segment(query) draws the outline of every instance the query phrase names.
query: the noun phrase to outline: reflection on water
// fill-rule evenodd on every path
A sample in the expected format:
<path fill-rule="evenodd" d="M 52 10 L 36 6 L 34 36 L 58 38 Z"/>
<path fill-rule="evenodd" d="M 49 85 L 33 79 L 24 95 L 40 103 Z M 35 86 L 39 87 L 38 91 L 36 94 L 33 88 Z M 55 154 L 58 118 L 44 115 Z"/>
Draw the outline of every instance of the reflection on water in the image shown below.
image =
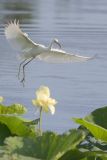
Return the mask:
<path fill-rule="evenodd" d="M 52 92 L 52 96 L 59 102 L 56 108 L 56 112 L 55 116 L 48 115 L 44 115 L 44 128 L 49 129 L 56 130 L 60 132 L 64 131 L 74 126 L 70 119 L 72 117 L 80 117 L 85 115 L 93 109 L 107 104 L 107 95 L 106 91 L 107 85 L 107 77 L 106 75 L 107 63 L 106 64 L 107 57 L 107 1 L 105 0 L 100 1 L 94 0 L 95 1 L 77 0 L 45 0 L 47 1 L 41 0 L 29 0 L 1 0 L 0 7 L 0 41 L 1 39 L 0 48 L 0 94 L 6 98 L 6 104 L 14 102 L 19 102 L 25 104 L 29 110 L 29 114 L 27 114 L 27 117 L 35 117 L 34 113 L 34 109 L 31 104 L 31 101 L 34 97 L 36 87 L 37 88 L 41 85 L 48 85 Z M 48 64 L 43 62 L 39 62 L 33 61 L 26 69 L 26 85 L 24 89 L 17 78 L 17 74 L 18 70 L 19 62 L 17 58 L 17 52 L 12 49 L 7 42 L 4 36 L 4 26 L 9 20 L 13 20 L 17 18 L 20 22 L 24 32 L 27 32 L 29 35 L 35 42 L 43 44 L 47 46 L 54 37 L 58 38 L 62 44 L 63 48 L 69 52 L 78 53 L 85 56 L 91 56 L 97 53 L 98 57 L 94 60 L 86 63 L 62 64 Z"/>
<path fill-rule="evenodd" d="M 26 1 L 26 3 L 23 1 L 15 1 L 11 2 L 11 0 L 7 1 L 5 3 L 1 3 L 0 9 L 1 7 L 1 13 L 3 12 L 2 16 L 1 17 L 1 21 L 6 23 L 7 22 L 10 20 L 14 20 L 15 19 L 20 20 L 21 23 L 23 23 L 23 21 L 27 19 L 29 23 L 32 18 L 32 4 Z"/>

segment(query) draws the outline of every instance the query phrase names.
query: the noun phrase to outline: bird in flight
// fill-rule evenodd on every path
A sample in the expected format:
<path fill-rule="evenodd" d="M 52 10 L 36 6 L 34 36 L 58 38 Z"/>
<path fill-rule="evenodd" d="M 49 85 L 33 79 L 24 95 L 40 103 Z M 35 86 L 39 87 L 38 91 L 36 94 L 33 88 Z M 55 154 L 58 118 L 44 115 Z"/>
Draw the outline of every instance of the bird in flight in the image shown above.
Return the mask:
<path fill-rule="evenodd" d="M 56 38 L 52 40 L 48 47 L 45 46 L 34 42 L 29 38 L 28 34 L 24 33 L 21 29 L 19 25 L 19 21 L 13 20 L 15 21 L 11 21 L 6 25 L 5 30 L 5 34 L 6 38 L 13 47 L 14 48 L 21 52 L 22 52 L 21 57 L 23 60 L 20 64 L 19 66 L 18 77 L 20 80 L 20 75 L 21 69 L 22 67 L 23 78 L 22 76 L 21 82 L 24 83 L 25 79 L 25 68 L 32 60 L 36 59 L 51 63 L 63 63 L 78 62 L 82 62 L 90 60 L 94 58 L 94 56 L 92 57 L 81 56 L 79 55 L 67 53 L 67 52 L 61 49 L 61 45 L 58 40 Z M 55 44 L 56 43 L 59 47 L 59 49 L 53 48 L 53 44 Z"/>

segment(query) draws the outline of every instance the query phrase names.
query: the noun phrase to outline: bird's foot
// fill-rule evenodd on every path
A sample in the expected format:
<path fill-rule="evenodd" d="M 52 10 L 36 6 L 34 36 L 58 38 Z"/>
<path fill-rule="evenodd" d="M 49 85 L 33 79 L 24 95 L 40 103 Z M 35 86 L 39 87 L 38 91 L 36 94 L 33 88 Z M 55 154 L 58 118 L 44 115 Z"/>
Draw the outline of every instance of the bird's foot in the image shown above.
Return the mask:
<path fill-rule="evenodd" d="M 25 85 L 25 78 L 24 78 L 20 81 L 23 85 L 24 88 Z"/>

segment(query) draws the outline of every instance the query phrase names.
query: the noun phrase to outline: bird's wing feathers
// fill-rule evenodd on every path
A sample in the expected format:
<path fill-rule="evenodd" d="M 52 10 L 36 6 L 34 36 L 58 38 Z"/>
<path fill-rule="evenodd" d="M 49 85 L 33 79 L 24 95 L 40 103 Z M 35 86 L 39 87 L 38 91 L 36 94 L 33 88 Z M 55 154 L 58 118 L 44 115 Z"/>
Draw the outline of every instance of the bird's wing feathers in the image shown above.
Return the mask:
<path fill-rule="evenodd" d="M 22 32 L 19 26 L 19 23 L 15 21 L 13 22 L 11 22 L 6 26 L 5 31 L 5 35 L 7 39 L 11 44 L 13 47 L 23 52 L 24 52 L 24 50 L 26 51 L 32 48 L 34 48 L 32 47 L 38 45 L 32 41 L 28 36 L 27 34 Z"/>
<path fill-rule="evenodd" d="M 65 51 L 61 50 L 52 49 L 51 51 L 45 52 L 40 54 L 37 58 L 40 60 L 42 60 L 46 62 L 53 63 L 62 63 L 77 62 L 82 62 L 87 61 L 93 58 L 94 57 L 88 57 L 82 56 L 71 54 L 66 53 Z"/>
<path fill-rule="evenodd" d="M 13 22 L 11 22 L 6 26 L 5 31 L 5 35 L 7 39 L 11 44 L 14 48 L 18 49 L 23 52 L 25 53 L 30 51 L 33 48 L 38 47 L 39 44 L 34 43 L 28 36 L 26 33 L 23 33 L 19 26 L 19 23 L 15 21 Z M 46 52 L 40 52 L 42 53 L 37 56 L 37 59 L 52 63 L 59 63 L 76 62 L 81 62 L 89 60 L 93 58 L 94 57 L 87 57 L 71 54 L 69 54 L 62 50 L 54 49 L 50 49 L 52 50 L 46 50 Z"/>

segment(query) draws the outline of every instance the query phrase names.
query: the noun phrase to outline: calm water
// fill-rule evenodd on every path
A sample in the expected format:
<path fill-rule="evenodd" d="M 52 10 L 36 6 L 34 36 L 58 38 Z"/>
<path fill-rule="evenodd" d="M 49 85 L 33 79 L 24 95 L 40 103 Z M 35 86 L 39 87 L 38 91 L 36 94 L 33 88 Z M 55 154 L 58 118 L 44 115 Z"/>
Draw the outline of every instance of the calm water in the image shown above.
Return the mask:
<path fill-rule="evenodd" d="M 86 0 L 29 0 L 31 1 L 23 0 L 1 0 L 0 3 L 0 95 L 5 96 L 5 104 L 9 104 L 17 102 L 23 104 L 27 106 L 29 112 L 25 117 L 31 118 L 35 118 L 38 114 L 34 115 L 34 108 L 31 103 L 31 101 L 35 96 L 35 90 L 41 85 L 48 85 L 52 93 L 52 97 L 57 98 L 58 104 L 56 107 L 56 113 L 54 116 L 43 114 L 43 120 L 44 124 L 43 125 L 44 129 L 48 129 L 53 130 L 60 132 L 65 131 L 68 129 L 77 126 L 69 119 L 72 117 L 80 117 L 84 116 L 96 108 L 103 106 L 107 104 L 107 0 L 92 0 L 94 1 Z M 60 64 L 48 64 L 43 62 L 39 62 L 33 61 L 26 70 L 26 83 L 25 88 L 21 85 L 17 78 L 18 67 L 20 62 L 17 58 L 17 52 L 12 49 L 7 42 L 4 35 L 4 26 L 8 21 L 15 19 L 19 19 L 24 32 L 27 32 L 29 35 L 35 42 L 44 44 L 45 45 L 49 45 L 50 41 L 55 37 L 59 39 L 64 49 L 69 52 L 77 53 L 81 55 L 87 56 L 91 56 L 98 53 L 98 57 L 94 60 L 84 63 Z"/>

